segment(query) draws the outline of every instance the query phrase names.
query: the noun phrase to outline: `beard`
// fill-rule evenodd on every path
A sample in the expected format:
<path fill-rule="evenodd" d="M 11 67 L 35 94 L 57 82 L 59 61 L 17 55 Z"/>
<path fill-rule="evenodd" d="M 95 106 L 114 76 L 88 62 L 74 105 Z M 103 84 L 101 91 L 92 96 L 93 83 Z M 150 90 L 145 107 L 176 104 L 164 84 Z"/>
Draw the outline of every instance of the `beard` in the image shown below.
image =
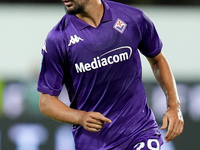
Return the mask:
<path fill-rule="evenodd" d="M 84 7 L 79 5 L 80 4 L 76 4 L 76 6 L 74 8 L 70 9 L 69 10 L 66 6 L 65 9 L 66 13 L 68 13 L 70 15 L 74 15 L 84 12 Z"/>

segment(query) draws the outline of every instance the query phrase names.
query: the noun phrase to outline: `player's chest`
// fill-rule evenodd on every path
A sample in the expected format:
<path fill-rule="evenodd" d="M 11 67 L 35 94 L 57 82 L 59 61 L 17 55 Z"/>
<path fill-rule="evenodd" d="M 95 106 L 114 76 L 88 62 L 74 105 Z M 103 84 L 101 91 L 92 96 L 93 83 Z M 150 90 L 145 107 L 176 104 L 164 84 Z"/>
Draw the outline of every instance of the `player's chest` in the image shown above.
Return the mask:
<path fill-rule="evenodd" d="M 102 25 L 97 28 L 87 28 L 83 30 L 79 31 L 71 31 L 68 35 L 67 51 L 70 62 L 74 63 L 77 62 L 85 62 L 92 61 L 94 57 L 95 58 L 103 56 L 108 55 L 108 54 L 113 56 L 115 55 L 119 55 L 124 52 L 129 51 L 131 47 L 131 51 L 137 51 L 137 48 L 140 40 L 140 36 L 138 31 L 132 27 L 127 25 L 121 26 L 121 28 L 116 25 L 114 23 L 111 22 L 106 25 Z"/>

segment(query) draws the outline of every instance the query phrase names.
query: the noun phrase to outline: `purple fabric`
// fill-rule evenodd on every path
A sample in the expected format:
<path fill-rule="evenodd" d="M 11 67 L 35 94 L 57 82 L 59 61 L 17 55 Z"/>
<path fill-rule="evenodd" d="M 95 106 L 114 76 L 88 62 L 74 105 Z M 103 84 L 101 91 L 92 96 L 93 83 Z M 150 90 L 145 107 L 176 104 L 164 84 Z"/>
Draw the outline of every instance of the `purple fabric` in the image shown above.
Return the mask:
<path fill-rule="evenodd" d="M 110 1 L 106 2 L 103 1 L 105 10 L 103 18 L 99 26 L 94 28 L 80 20 L 75 16 L 65 15 L 61 20 L 49 33 L 46 40 L 46 48 L 43 49 L 43 58 L 41 71 L 38 83 L 38 91 L 52 95 L 58 96 L 62 89 L 63 83 L 67 87 L 71 103 L 70 107 L 81 110 L 90 111 L 96 111 L 101 113 L 112 120 L 112 124 L 106 124 L 100 132 L 96 133 L 92 133 L 85 130 L 80 126 L 74 126 L 73 132 L 77 150 L 101 150 L 115 147 L 131 138 L 134 139 L 142 130 L 152 129 L 157 133 L 157 125 L 153 114 L 146 101 L 146 97 L 142 81 L 142 72 L 139 51 L 147 57 L 153 57 L 160 53 L 162 47 L 162 43 L 157 33 L 153 24 L 150 20 L 141 10 L 122 4 Z"/>

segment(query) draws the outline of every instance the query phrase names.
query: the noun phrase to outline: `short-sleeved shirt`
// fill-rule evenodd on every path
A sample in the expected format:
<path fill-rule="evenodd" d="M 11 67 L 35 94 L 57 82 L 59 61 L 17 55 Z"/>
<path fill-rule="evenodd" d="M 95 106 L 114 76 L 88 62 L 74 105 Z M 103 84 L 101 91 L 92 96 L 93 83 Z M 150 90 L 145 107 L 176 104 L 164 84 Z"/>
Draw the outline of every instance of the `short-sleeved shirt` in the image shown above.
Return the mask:
<path fill-rule="evenodd" d="M 70 15 L 66 14 L 61 20 L 49 33 L 46 39 L 45 44 L 42 50 L 43 57 L 41 71 L 38 82 L 38 91 L 44 93 L 57 97 L 60 93 L 64 84 L 68 90 L 69 98 L 71 103 L 70 107 L 79 110 L 99 112 L 112 120 L 112 124 L 105 124 L 100 132 L 94 133 L 85 130 L 82 126 L 74 125 L 73 133 L 77 150 L 105 150 L 110 149 L 130 139 L 131 141 L 141 133 L 149 129 L 153 129 L 157 134 L 157 124 L 154 116 L 147 104 L 145 92 L 142 81 L 142 70 L 139 52 L 148 57 L 154 57 L 159 54 L 162 48 L 162 43 L 151 20 L 147 16 L 144 12 L 136 8 L 115 2 L 103 0 L 104 12 L 101 22 L 96 28 L 91 26 L 79 19 L 74 15 Z"/>

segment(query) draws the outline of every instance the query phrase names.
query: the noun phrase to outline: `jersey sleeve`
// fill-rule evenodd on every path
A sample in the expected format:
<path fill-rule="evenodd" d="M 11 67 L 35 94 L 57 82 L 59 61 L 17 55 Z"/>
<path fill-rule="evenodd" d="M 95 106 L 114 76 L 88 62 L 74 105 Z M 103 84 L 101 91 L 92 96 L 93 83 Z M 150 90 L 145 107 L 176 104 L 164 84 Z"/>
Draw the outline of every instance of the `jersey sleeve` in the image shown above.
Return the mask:
<path fill-rule="evenodd" d="M 42 60 L 41 69 L 38 81 L 38 85 L 37 90 L 42 93 L 48 94 L 54 96 L 58 96 L 60 93 L 62 89 L 63 85 L 64 68 L 63 66 L 64 62 L 62 50 L 63 50 L 64 46 L 63 42 L 62 37 L 59 33 L 50 32 L 47 37 L 45 43 L 45 44 L 42 50 L 43 59 Z"/>
<path fill-rule="evenodd" d="M 161 39 L 159 37 L 154 25 L 147 15 L 144 12 L 142 15 L 142 19 L 140 27 L 141 33 L 141 40 L 138 46 L 138 48 L 142 54 L 148 57 L 154 57 L 160 53 L 163 45 Z"/>

